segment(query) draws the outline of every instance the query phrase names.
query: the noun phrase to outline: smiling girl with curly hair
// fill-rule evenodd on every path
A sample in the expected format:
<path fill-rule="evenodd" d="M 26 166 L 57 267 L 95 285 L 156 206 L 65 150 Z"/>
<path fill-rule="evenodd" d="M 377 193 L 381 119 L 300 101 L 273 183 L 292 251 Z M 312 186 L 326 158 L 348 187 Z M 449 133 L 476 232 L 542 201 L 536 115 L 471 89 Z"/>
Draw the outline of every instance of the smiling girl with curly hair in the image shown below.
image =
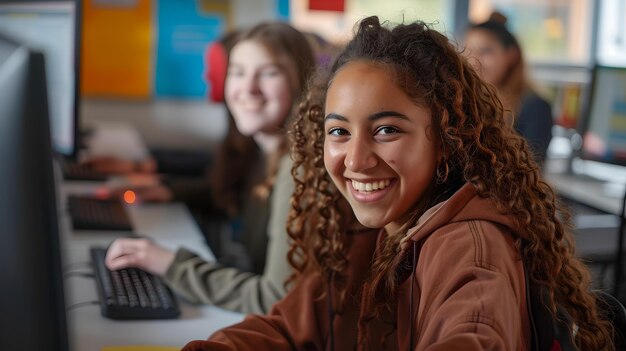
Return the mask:
<path fill-rule="evenodd" d="M 505 122 L 502 105 L 492 87 L 484 83 L 447 38 L 421 22 L 385 28 L 375 16 L 362 20 L 356 34 L 328 72 L 312 83 L 292 128 L 293 175 L 296 183 L 288 229 L 293 240 L 290 261 L 297 271 L 292 291 L 265 316 L 255 316 L 213 335 L 210 340 L 189 343 L 185 350 L 531 350 L 533 323 L 528 305 L 530 288 L 545 292 L 543 301 L 553 317 L 569 316 L 572 323 L 566 323 L 570 340 L 579 350 L 611 350 L 611 326 L 598 315 L 593 295 L 589 293 L 589 272 L 574 256 L 573 240 L 560 216 L 554 191 L 544 181 L 526 142 Z M 355 226 L 353 217 L 367 229 Z"/>

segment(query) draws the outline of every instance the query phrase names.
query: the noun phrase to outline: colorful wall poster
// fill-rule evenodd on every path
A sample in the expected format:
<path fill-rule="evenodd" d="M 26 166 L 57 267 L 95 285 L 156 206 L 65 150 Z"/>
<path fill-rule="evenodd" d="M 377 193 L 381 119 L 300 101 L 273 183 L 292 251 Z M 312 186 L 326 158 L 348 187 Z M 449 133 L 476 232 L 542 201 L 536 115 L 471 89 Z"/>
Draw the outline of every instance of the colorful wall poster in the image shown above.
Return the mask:
<path fill-rule="evenodd" d="M 309 9 L 312 10 L 335 11 L 338 12 L 344 12 L 345 8 L 345 0 L 309 0 Z"/>
<path fill-rule="evenodd" d="M 82 63 L 81 68 L 81 92 L 85 95 L 90 95 L 132 98 L 147 98 L 151 96 L 152 90 L 152 55 L 153 21 L 152 16 L 153 8 L 151 0 L 83 0 L 83 28 L 81 46 Z"/>
<path fill-rule="evenodd" d="M 195 97 L 200 98 L 206 96 L 208 87 L 205 79 L 205 70 L 203 57 L 209 44 L 220 37 L 227 30 L 228 20 L 231 16 L 230 2 L 226 1 L 161 0 L 158 4 L 158 42 L 155 78 L 155 92 L 158 97 Z"/>
<path fill-rule="evenodd" d="M 289 21 L 290 9 L 290 0 L 276 0 L 276 9 L 278 20 L 285 21 Z"/>

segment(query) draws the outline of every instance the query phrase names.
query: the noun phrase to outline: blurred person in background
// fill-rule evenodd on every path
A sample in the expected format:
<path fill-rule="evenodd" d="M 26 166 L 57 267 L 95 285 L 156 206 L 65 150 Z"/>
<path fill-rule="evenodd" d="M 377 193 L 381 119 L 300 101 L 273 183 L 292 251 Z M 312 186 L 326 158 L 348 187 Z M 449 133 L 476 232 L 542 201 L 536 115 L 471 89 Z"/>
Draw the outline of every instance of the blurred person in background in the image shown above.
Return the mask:
<path fill-rule="evenodd" d="M 528 79 L 522 50 L 517 39 L 506 27 L 507 18 L 499 12 L 494 12 L 487 21 L 469 26 L 465 36 L 465 48 L 464 52 L 469 58 L 482 79 L 494 86 L 505 109 L 511 113 L 514 129 L 528 141 L 534 154 L 536 161 L 541 165 L 545 159 L 548 147 L 552 137 L 552 131 L 553 121 L 551 105 L 539 95 L 538 91 Z"/>
<path fill-rule="evenodd" d="M 249 269 L 229 267 L 217 262 L 208 262 L 184 248 L 174 252 L 160 246 L 152 240 L 123 238 L 115 240 L 108 249 L 106 265 L 113 270 L 129 267 L 136 267 L 164 277 L 167 283 L 180 295 L 193 302 L 212 304 L 234 311 L 246 313 L 264 313 L 286 293 L 285 281 L 291 273 L 287 260 L 288 242 L 286 221 L 290 206 L 289 200 L 294 188 L 291 172 L 292 163 L 287 153 L 286 130 L 285 125 L 315 65 L 313 53 L 304 35 L 286 23 L 263 23 L 241 33 L 235 38 L 229 55 L 224 94 L 226 103 L 231 115 L 228 133 L 218 153 L 217 165 L 211 175 L 210 189 L 205 190 L 213 200 L 213 206 L 220 209 L 232 220 L 235 235 L 246 248 L 251 262 Z"/>

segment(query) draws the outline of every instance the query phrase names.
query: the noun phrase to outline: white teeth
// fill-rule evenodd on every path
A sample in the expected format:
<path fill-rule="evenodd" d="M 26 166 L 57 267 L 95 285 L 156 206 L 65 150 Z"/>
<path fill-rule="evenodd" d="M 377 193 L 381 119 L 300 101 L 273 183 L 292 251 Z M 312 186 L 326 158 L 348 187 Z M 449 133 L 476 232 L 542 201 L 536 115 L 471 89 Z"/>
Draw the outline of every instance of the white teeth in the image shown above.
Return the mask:
<path fill-rule="evenodd" d="M 381 190 L 387 187 L 391 183 L 390 179 L 385 179 L 387 180 L 382 180 L 374 182 L 368 183 L 363 183 L 353 180 L 352 181 L 352 185 L 355 190 L 362 192 L 370 192 L 378 190 Z"/>

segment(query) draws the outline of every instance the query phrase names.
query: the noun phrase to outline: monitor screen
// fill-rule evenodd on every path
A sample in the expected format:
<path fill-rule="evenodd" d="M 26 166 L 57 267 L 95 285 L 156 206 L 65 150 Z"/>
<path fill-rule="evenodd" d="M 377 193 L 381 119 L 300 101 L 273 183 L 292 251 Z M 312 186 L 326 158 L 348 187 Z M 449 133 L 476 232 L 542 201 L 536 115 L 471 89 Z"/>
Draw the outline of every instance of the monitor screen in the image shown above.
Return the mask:
<path fill-rule="evenodd" d="M 52 159 L 53 155 L 50 133 L 44 56 L 0 34 L 0 249 L 0 350 L 45 350 L 64 351 L 68 349 L 68 343 L 61 262 L 60 243 Z"/>
<path fill-rule="evenodd" d="M 47 74 L 53 145 L 56 151 L 67 156 L 74 156 L 77 150 L 76 146 L 78 113 L 78 51 L 79 33 L 78 24 L 79 12 L 78 1 L 10 1 L 0 0 L 0 33 L 5 33 L 43 52 L 46 56 Z"/>
<path fill-rule="evenodd" d="M 583 144 L 581 152 L 581 158 L 626 166 L 626 68 L 619 68 L 596 66 L 593 73 L 592 87 L 588 110 L 583 128 Z"/>

